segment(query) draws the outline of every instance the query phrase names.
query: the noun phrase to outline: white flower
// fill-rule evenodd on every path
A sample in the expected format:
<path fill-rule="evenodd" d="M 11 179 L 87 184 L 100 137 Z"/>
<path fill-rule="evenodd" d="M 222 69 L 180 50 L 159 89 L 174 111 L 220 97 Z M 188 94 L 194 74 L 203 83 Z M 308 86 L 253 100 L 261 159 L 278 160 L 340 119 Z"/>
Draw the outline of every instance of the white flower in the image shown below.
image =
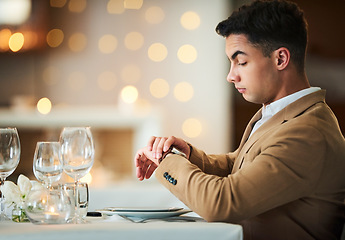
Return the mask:
<path fill-rule="evenodd" d="M 30 191 L 32 187 L 32 185 L 29 179 L 25 176 L 21 174 L 20 174 L 17 181 L 17 184 L 19 188 L 21 195 L 22 199 L 26 199 L 25 198 Z"/>
<path fill-rule="evenodd" d="M 32 185 L 31 181 L 25 176 L 21 174 L 18 178 L 17 183 L 17 185 L 11 181 L 5 181 L 4 185 L 2 190 L 4 194 L 6 202 L 10 204 L 14 203 L 18 205 L 22 204 L 29 192 L 31 191 Z"/>
<path fill-rule="evenodd" d="M 5 181 L 4 185 L 3 186 L 2 191 L 5 197 L 6 203 L 11 203 L 20 204 L 21 202 L 21 196 L 19 187 L 14 183 L 11 181 Z"/>

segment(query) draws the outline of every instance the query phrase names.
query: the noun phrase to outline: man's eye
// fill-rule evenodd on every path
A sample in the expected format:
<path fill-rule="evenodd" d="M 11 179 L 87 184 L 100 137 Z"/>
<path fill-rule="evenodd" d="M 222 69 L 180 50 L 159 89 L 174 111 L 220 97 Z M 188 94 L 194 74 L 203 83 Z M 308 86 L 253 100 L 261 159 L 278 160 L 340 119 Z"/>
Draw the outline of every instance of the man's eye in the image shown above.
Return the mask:
<path fill-rule="evenodd" d="M 248 63 L 246 62 L 240 63 L 239 61 L 238 65 L 243 66 L 244 66 Z"/>

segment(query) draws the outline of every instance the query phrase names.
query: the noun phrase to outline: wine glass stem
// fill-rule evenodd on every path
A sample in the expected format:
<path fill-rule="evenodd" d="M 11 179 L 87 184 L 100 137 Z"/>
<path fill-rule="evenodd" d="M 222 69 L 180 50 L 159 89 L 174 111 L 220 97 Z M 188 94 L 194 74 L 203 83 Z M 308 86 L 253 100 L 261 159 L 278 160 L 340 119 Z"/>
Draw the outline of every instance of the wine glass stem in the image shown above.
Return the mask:
<path fill-rule="evenodd" d="M 4 199 L 5 201 L 4 197 L 3 192 L 2 190 L 4 185 L 5 179 L 1 178 L 0 179 L 0 188 L 1 192 L 0 205 L 1 203 L 0 208 L 0 214 L 3 215 L 4 213 Z"/>
<path fill-rule="evenodd" d="M 78 181 L 76 178 L 75 180 L 74 194 L 75 198 L 75 222 L 78 223 L 79 221 L 79 204 L 78 201 L 79 203 L 78 193 L 79 195 L 78 190 Z"/>

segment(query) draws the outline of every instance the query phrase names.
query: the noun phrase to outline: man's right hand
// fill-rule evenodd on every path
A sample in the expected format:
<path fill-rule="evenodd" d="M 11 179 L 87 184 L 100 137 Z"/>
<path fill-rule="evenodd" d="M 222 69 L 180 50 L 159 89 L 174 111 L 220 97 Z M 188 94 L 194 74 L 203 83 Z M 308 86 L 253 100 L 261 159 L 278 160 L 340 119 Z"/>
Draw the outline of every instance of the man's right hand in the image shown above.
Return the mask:
<path fill-rule="evenodd" d="M 160 159 L 163 155 L 165 153 L 171 148 L 173 147 L 175 148 L 186 155 L 187 159 L 189 159 L 190 153 L 190 148 L 189 146 L 183 139 L 174 137 L 175 136 L 165 137 L 158 137 L 152 136 L 149 141 L 147 145 L 147 149 L 151 151 L 153 155 L 156 159 Z"/>
<path fill-rule="evenodd" d="M 138 179 L 141 180 L 150 178 L 153 173 L 160 163 L 160 159 L 173 147 L 185 154 L 188 159 L 190 154 L 190 148 L 188 144 L 182 139 L 172 136 L 167 138 L 165 137 L 158 137 L 152 136 L 149 141 L 146 147 L 138 150 L 135 157 L 135 163 L 137 175 Z"/>

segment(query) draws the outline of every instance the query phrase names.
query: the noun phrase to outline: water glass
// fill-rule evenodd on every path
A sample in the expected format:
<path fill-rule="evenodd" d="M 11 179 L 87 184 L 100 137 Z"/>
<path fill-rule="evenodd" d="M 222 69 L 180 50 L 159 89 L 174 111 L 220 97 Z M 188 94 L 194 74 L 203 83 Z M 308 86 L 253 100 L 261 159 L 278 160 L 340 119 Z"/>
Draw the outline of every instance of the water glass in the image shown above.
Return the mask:
<path fill-rule="evenodd" d="M 82 223 L 86 223 L 85 219 L 88 211 L 89 199 L 89 193 L 88 184 L 84 182 L 78 182 L 76 187 L 75 183 L 68 183 L 64 184 L 64 189 L 67 193 L 71 199 L 75 199 L 74 205 L 78 207 L 74 209 L 78 212 L 74 215 L 77 215 L 79 220 Z M 75 197 L 74 193 L 78 194 Z"/>

